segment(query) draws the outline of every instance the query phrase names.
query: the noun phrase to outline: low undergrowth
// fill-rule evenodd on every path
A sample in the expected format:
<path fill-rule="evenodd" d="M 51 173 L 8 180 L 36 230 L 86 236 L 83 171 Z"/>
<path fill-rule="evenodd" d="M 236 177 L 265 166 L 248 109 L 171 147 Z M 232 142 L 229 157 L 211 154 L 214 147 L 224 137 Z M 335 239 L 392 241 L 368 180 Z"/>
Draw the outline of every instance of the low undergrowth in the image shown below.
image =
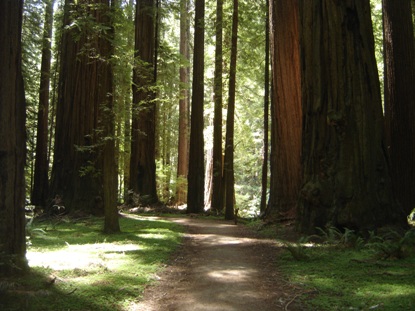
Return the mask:
<path fill-rule="evenodd" d="M 334 228 L 319 229 L 319 236 L 302 237 L 296 242 L 290 242 L 278 237 L 278 241 L 285 250 L 278 259 L 280 269 L 291 284 L 299 291 L 295 299 L 310 310 L 415 310 L 415 229 L 400 233 L 390 230 L 382 234 L 376 234 L 372 232 L 368 236 L 363 238 L 346 229 L 342 231 Z"/>
<path fill-rule="evenodd" d="M 157 279 L 157 273 L 181 241 L 182 227 L 176 224 L 150 217 L 141 217 L 129 215 L 120 218 L 121 233 L 110 235 L 102 234 L 103 218 L 87 218 L 76 221 L 65 218 L 58 222 L 35 222 L 31 224 L 27 256 L 31 270 L 30 274 L 20 278 L 0 280 L 0 310 L 130 310 L 141 296 L 146 285 Z"/>

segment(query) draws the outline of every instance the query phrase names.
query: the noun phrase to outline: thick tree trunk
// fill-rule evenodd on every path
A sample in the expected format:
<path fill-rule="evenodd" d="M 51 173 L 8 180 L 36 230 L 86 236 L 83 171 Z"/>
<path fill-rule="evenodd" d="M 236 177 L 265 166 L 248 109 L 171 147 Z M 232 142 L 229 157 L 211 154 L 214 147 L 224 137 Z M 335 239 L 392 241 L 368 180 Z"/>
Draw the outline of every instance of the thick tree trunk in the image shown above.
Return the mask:
<path fill-rule="evenodd" d="M 302 180 L 301 175 L 301 136 L 302 126 L 300 65 L 299 42 L 299 9 L 297 0 L 272 0 L 271 5 L 271 46 L 273 81 L 273 90 L 272 103 L 273 107 L 271 141 L 271 179 L 269 200 L 265 217 L 273 219 L 283 217 L 294 217 L 298 195 Z"/>
<path fill-rule="evenodd" d="M 391 173 L 396 197 L 407 216 L 415 206 L 415 129 L 414 125 L 415 115 L 415 50 L 413 42 L 413 30 L 411 8 L 411 0 L 400 1 L 392 0 L 383 0 L 384 36 L 385 76 L 385 113 L 388 149 L 390 157 Z"/>
<path fill-rule="evenodd" d="M 217 0 L 215 32 L 216 36 L 215 62 L 214 81 L 214 110 L 213 133 L 213 155 L 212 185 L 212 196 L 211 209 L 214 211 L 222 211 L 224 202 L 223 184 L 222 147 L 222 118 L 223 86 L 222 88 L 223 80 L 222 76 L 223 74 L 223 41 L 223 0 Z"/>
<path fill-rule="evenodd" d="M 97 23 L 103 23 L 108 13 L 108 0 L 96 1 L 102 5 L 91 6 L 87 0 L 79 1 L 75 4 L 67 0 L 65 7 L 64 23 L 68 29 L 63 32 L 58 104 L 57 106 L 54 163 L 52 171 L 51 192 L 52 197 L 57 194 L 63 196 L 64 204 L 68 210 L 78 209 L 101 214 L 104 212 L 102 203 L 103 199 L 102 158 L 103 143 L 102 139 L 103 121 L 103 109 L 112 99 L 112 89 L 108 80 L 108 63 L 109 59 L 108 48 L 108 38 L 103 35 L 99 27 L 92 27 Z M 74 18 L 85 21 L 82 29 L 70 26 Z"/>
<path fill-rule="evenodd" d="M 135 25 L 136 23 L 135 38 L 136 64 L 133 73 L 133 109 L 131 154 L 130 167 L 130 186 L 133 191 L 139 195 L 143 203 L 150 204 L 158 201 L 156 185 L 156 165 L 155 161 L 156 147 L 156 115 L 155 92 L 153 88 L 155 84 L 155 0 L 139 0 L 137 4 Z"/>
<path fill-rule="evenodd" d="M 317 227 L 331 225 L 352 228 L 368 229 L 391 222 L 396 219 L 396 206 L 391 191 L 391 187 L 382 134 L 383 120 L 379 84 L 374 53 L 374 43 L 370 15 L 369 0 L 348 0 L 342 1 L 320 0 L 300 0 L 301 23 L 302 91 L 302 99 L 304 116 L 302 157 L 304 174 L 304 180 L 299 207 L 299 222 L 301 231 L 312 231 Z"/>
<path fill-rule="evenodd" d="M 21 34 L 23 1 L 17 0 L 0 1 L 0 57 L 3 63 L 0 67 L 0 168 L 0 276 L 4 276 L 18 274 L 27 270 L 28 266 L 25 256 L 26 251 L 25 220 L 24 208 L 25 196 L 24 170 L 25 162 L 25 103 L 21 65 Z"/>
<path fill-rule="evenodd" d="M 45 2 L 46 4 L 42 54 L 41 69 L 39 99 L 39 109 L 37 119 L 37 129 L 36 152 L 34 178 L 31 196 L 31 203 L 35 205 L 45 206 L 48 198 L 49 181 L 48 178 L 49 165 L 48 152 L 48 124 L 49 102 L 50 81 L 51 69 L 51 46 L 53 19 L 53 8 L 54 0 L 50 0 Z"/>
<path fill-rule="evenodd" d="M 237 47 L 238 23 L 238 0 L 233 0 L 232 38 L 230 67 L 229 84 L 229 93 L 227 117 L 226 129 L 225 152 L 224 168 L 225 196 L 225 219 L 230 220 L 234 219 L 235 192 L 234 181 L 234 124 L 235 106 L 236 84 Z"/>
<path fill-rule="evenodd" d="M 204 37 L 205 0 L 196 0 L 195 5 L 195 22 L 194 45 L 193 70 L 192 98 L 191 109 L 191 127 L 190 136 L 189 159 L 187 210 L 188 213 L 198 213 L 203 212 L 204 206 L 204 139 L 203 135 L 204 123 L 203 113 L 204 97 Z"/>
<path fill-rule="evenodd" d="M 190 56 L 189 53 L 189 0 L 181 0 L 180 3 L 181 6 L 180 11 L 180 54 L 182 58 L 179 75 L 180 75 L 180 84 L 179 117 L 179 127 L 178 150 L 178 157 L 177 176 L 176 203 L 181 204 L 185 203 L 187 199 L 187 186 L 186 182 L 188 173 L 188 151 L 189 141 L 188 137 L 189 125 L 189 68 L 188 64 Z"/>

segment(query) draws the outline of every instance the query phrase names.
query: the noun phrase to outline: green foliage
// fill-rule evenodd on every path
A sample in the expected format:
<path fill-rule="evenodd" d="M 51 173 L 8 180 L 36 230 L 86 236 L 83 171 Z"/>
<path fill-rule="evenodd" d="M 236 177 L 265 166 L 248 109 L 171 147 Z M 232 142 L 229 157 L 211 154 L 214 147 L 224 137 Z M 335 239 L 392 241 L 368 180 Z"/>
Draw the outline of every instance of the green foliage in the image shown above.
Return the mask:
<path fill-rule="evenodd" d="M 339 245 L 347 247 L 354 247 L 358 249 L 361 248 L 364 242 L 362 238 L 357 235 L 354 230 L 346 228 L 342 231 L 336 227 L 328 226 L 326 229 L 316 228 L 317 232 L 321 235 L 315 237 L 322 240 L 324 243 L 334 245 Z"/>
<path fill-rule="evenodd" d="M 403 259 L 409 257 L 415 256 L 415 229 L 411 229 L 404 233 L 400 233 L 394 230 L 388 230 L 385 234 L 381 235 L 375 235 L 372 233 L 369 241 L 366 246 L 370 249 L 374 250 L 376 255 L 377 256 L 382 259 Z"/>
<path fill-rule="evenodd" d="M 307 254 L 307 247 L 308 239 L 307 237 L 303 237 L 298 240 L 299 241 L 294 243 L 286 241 L 283 243 L 286 250 L 288 250 L 291 255 L 295 260 L 300 261 L 306 260 L 310 258 L 309 254 Z"/>
<path fill-rule="evenodd" d="M 31 241 L 29 240 L 37 236 L 44 236 L 46 233 L 46 231 L 41 228 L 35 227 L 33 224 L 33 222 L 35 218 L 35 216 L 31 216 L 29 220 L 26 225 L 26 236 L 27 244 L 28 246 L 32 245 Z"/>
<path fill-rule="evenodd" d="M 375 54 L 377 65 L 378 70 L 381 89 L 381 93 L 383 94 L 384 86 L 384 73 L 383 50 L 383 29 L 382 0 L 370 0 L 371 4 L 372 22 L 375 46 Z M 383 95 L 382 98 L 383 101 Z"/>
<path fill-rule="evenodd" d="M 414 258 L 403 261 L 386 263 L 366 259 L 371 253 L 346 249 L 317 247 L 309 260 L 299 262 L 284 254 L 280 258 L 279 265 L 281 271 L 301 290 L 297 298 L 310 310 L 369 310 L 373 309 L 388 310 L 412 310 L 415 306 L 415 290 L 413 286 L 413 280 L 415 276 L 415 271 L 406 267 L 415 265 Z"/>
<path fill-rule="evenodd" d="M 369 231 L 369 236 L 367 240 L 357 234 L 352 230 L 346 228 L 342 231 L 334 227 L 327 227 L 326 229 L 316 228 L 319 234 L 301 238 L 297 243 L 284 243 L 287 249 L 292 255 L 294 259 L 299 260 L 309 259 L 305 256 L 306 244 L 310 241 L 315 241 L 316 245 L 312 243 L 308 246 L 319 245 L 340 248 L 353 248 L 356 250 L 369 250 L 375 254 L 377 258 L 386 259 L 401 259 L 415 255 L 415 229 L 412 229 L 402 234 L 394 230 L 390 230 L 381 235 L 377 235 L 374 231 Z"/>
<path fill-rule="evenodd" d="M 2 294 L 0 302 L 0 309 L 7 310 L 132 310 L 135 303 L 142 293 L 146 285 L 157 279 L 157 273 L 170 254 L 178 245 L 181 239 L 182 228 L 178 225 L 166 221 L 130 216 L 125 216 L 119 219 L 123 232 L 115 235 L 102 234 L 103 218 L 86 218 L 79 220 L 71 220 L 57 224 L 33 221 L 33 229 L 41 229 L 45 234 L 33 236 L 27 254 L 31 271 L 29 275 L 11 280 L 2 280 L 0 287 Z"/>
<path fill-rule="evenodd" d="M 407 269 L 415 265 L 415 237 L 414 230 L 410 230 L 403 234 L 390 230 L 381 236 L 372 232 L 366 241 L 351 230 L 340 231 L 334 228 L 319 229 L 320 235 L 300 239 L 295 244 L 279 238 L 287 252 L 282 253 L 278 260 L 280 270 L 300 292 L 296 297 L 307 310 L 412 310 L 415 306 L 415 290 L 413 286 L 415 275 L 414 269 Z M 319 239 L 320 243 L 311 243 L 307 241 Z"/>
<path fill-rule="evenodd" d="M 38 99 L 40 80 L 40 70 L 42 42 L 44 9 L 43 5 L 43 1 L 39 0 L 24 1 L 24 9 L 22 25 L 22 70 L 24 82 L 26 106 L 26 134 L 27 156 L 27 165 L 25 166 L 26 188 L 26 196 L 30 196 L 32 181 L 34 167 L 34 163 L 36 140 L 36 134 L 38 103 Z"/>

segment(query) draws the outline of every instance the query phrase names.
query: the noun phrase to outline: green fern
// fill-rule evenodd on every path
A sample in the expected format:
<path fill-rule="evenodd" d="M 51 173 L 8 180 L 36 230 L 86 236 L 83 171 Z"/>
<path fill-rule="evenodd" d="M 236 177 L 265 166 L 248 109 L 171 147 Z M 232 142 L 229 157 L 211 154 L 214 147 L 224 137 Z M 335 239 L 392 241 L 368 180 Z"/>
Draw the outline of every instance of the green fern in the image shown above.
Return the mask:
<path fill-rule="evenodd" d="M 306 237 L 301 237 L 297 242 L 293 243 L 288 242 L 284 242 L 284 248 L 289 251 L 291 255 L 295 260 L 300 261 L 307 260 L 311 257 L 307 254 L 307 248 L 304 244 L 308 242 L 310 240 Z"/>
<path fill-rule="evenodd" d="M 383 259 L 391 259 L 389 258 L 400 259 L 407 258 L 407 257 L 415 255 L 415 229 L 410 229 L 405 234 L 401 234 L 394 230 L 390 230 L 382 236 L 371 236 L 369 241 L 366 246 L 369 248 L 374 249 L 377 255 Z"/>

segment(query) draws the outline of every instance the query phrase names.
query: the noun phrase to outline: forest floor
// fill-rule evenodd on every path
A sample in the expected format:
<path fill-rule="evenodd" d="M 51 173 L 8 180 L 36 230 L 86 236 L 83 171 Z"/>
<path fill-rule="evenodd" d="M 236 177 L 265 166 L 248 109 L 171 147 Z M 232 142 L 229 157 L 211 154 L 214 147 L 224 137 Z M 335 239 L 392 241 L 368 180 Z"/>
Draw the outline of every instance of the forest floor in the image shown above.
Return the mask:
<path fill-rule="evenodd" d="M 132 310 L 153 311 L 165 310 L 172 311 L 200 311 L 204 310 L 213 311 L 231 311 L 304 310 L 296 299 L 299 295 L 297 289 L 285 279 L 278 270 L 278 255 L 281 250 L 281 246 L 277 245 L 276 241 L 259 237 L 254 231 L 246 226 L 220 220 L 193 218 L 168 218 L 187 227 L 183 244 L 174 255 L 170 262 L 158 276 L 159 280 L 145 289 L 143 300 L 135 305 Z"/>

